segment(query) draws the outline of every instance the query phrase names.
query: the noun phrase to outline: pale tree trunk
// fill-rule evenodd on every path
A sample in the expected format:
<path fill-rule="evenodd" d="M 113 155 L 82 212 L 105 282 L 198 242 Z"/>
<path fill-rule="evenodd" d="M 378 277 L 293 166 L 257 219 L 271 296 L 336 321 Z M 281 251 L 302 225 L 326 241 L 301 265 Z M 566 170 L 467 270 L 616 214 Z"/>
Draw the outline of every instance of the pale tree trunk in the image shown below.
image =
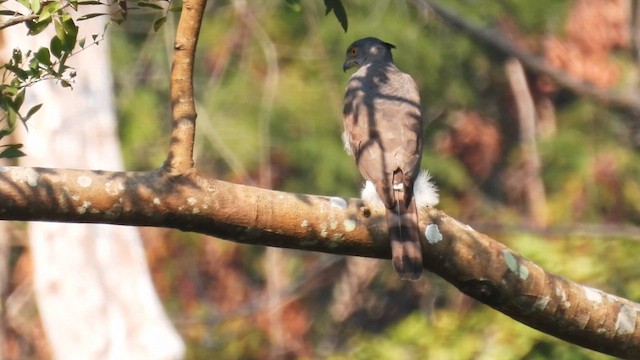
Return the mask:
<path fill-rule="evenodd" d="M 6 222 L 0 222 L 0 302 L 4 302 L 8 285 L 9 255 L 9 244 L 8 227 Z M 0 306 L 0 360 L 4 360 L 4 356 L 1 350 L 5 348 L 5 332 L 6 306 Z"/>
<path fill-rule="evenodd" d="M 135 228 L 130 227 L 90 224 L 36 223 L 29 223 L 29 241 L 35 267 L 34 282 L 39 312 L 55 358 L 66 359 L 176 359 L 184 356 L 184 344 L 167 317 L 152 284 L 139 234 Z M 104 41 L 98 46 L 93 46 L 73 57 L 70 62 L 78 74 L 72 90 L 62 88 L 53 82 L 42 82 L 27 90 L 27 96 L 33 104 L 44 103 L 42 109 L 29 122 L 29 129 L 22 141 L 28 156 L 22 159 L 22 165 L 34 166 L 118 170 L 123 168 L 116 129 L 116 122 L 113 104 L 108 42 Z M 45 33 L 37 37 L 25 37 L 25 26 L 14 26 L 4 31 L 5 51 L 17 47 L 28 47 L 32 49 L 47 45 L 52 33 Z M 87 37 L 88 44 L 92 34 L 101 34 L 105 26 L 104 17 L 81 22 L 79 38 Z M 91 11 L 100 12 L 94 6 Z"/>

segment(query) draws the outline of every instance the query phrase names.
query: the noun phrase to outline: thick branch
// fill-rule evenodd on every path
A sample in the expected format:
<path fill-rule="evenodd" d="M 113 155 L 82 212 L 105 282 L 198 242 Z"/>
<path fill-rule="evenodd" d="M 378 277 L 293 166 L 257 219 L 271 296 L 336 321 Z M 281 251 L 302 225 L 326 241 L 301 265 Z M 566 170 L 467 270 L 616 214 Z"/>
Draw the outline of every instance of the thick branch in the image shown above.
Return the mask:
<path fill-rule="evenodd" d="M 173 127 L 168 158 L 165 165 L 172 172 L 180 173 L 192 168 L 194 164 L 193 157 L 193 148 L 194 144 L 196 115 L 192 77 L 193 77 L 193 65 L 198 37 L 206 0 L 185 0 L 179 22 L 174 46 L 173 61 L 171 72 L 170 94 L 171 98 Z"/>
<path fill-rule="evenodd" d="M 388 259 L 390 252 L 382 209 L 370 208 L 360 200 L 286 193 L 261 189 L 204 178 L 194 173 L 172 177 L 163 169 L 150 172 L 111 172 L 12 167 L 0 167 L 0 219 L 104 223 L 164 227 L 197 232 L 244 243 Z M 577 284 L 550 273 L 516 254 L 512 250 L 435 209 L 421 212 L 421 228 L 424 234 L 424 268 L 442 277 L 467 294 L 521 322 L 547 333 L 581 346 L 624 358 L 640 358 L 639 304 Z"/>
<path fill-rule="evenodd" d="M 483 28 L 466 21 L 465 19 L 430 0 L 410 0 L 426 17 L 430 9 L 436 14 L 447 24 L 466 33 L 473 38 L 492 47 L 505 55 L 518 59 L 525 67 L 534 72 L 547 76 L 560 86 L 580 95 L 589 97 L 598 102 L 630 111 L 640 114 L 640 95 L 637 90 L 622 92 L 611 91 L 595 87 L 576 78 L 561 70 L 551 67 L 541 58 L 519 47 L 506 37 L 495 31 Z"/>

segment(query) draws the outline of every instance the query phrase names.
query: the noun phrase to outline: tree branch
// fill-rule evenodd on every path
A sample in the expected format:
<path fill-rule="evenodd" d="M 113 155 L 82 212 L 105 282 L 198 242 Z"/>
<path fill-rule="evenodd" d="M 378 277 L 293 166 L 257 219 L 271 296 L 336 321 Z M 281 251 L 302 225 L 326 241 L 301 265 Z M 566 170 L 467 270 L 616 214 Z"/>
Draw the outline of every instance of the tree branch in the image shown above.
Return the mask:
<path fill-rule="evenodd" d="M 0 167 L 0 219 L 103 223 L 164 227 L 168 227 L 210 235 L 242 243 L 388 259 L 390 254 L 383 209 L 370 207 L 361 200 L 277 192 L 204 178 L 195 173 L 172 175 L 162 169 L 149 172 L 114 172 L 12 167 Z M 570 281 L 545 271 L 537 265 L 521 257 L 502 244 L 435 209 L 421 211 L 421 228 L 425 236 L 423 240 L 424 267 L 448 281 L 465 293 L 519 321 L 549 334 L 587 348 L 623 358 L 639 358 L 640 354 L 639 304 Z"/>
<path fill-rule="evenodd" d="M 9 17 L 9 19 L 3 22 L 0 22 L 0 30 L 16 25 L 22 23 L 35 20 L 39 18 L 39 15 L 34 14 L 26 15 L 19 15 L 16 11 L 16 15 Z"/>
<path fill-rule="evenodd" d="M 172 63 L 170 93 L 171 99 L 173 128 L 168 158 L 165 165 L 172 173 L 181 173 L 193 168 L 193 150 L 194 146 L 196 113 L 192 78 L 196 47 L 205 6 L 207 0 L 185 0 L 177 30 Z"/>
<path fill-rule="evenodd" d="M 588 97 L 603 104 L 627 110 L 640 115 L 640 95 L 637 89 L 618 92 L 601 89 L 577 79 L 563 71 L 550 66 L 541 58 L 519 47 L 506 37 L 495 31 L 472 24 L 453 12 L 447 10 L 431 0 L 410 0 L 427 18 L 429 9 L 440 17 L 443 21 L 452 27 L 461 30 L 471 37 L 491 47 L 508 56 L 516 58 L 526 67 L 533 72 L 547 76 L 560 86 L 580 95 Z"/>

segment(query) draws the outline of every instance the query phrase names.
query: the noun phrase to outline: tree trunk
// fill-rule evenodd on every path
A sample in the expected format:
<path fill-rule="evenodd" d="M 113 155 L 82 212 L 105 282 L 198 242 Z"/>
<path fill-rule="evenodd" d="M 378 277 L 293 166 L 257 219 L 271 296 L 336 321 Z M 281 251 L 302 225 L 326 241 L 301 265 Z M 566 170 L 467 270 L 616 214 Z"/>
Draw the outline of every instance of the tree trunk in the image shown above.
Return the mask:
<path fill-rule="evenodd" d="M 31 222 L 29 226 L 29 242 L 34 261 L 34 283 L 40 315 L 54 355 L 58 359 L 175 359 L 184 356 L 184 344 L 167 317 L 152 284 L 139 234 L 135 228 L 96 224 L 74 224 Z M 74 56 L 69 62 L 78 73 L 72 90 L 62 88 L 54 82 L 42 82 L 28 89 L 29 99 L 45 105 L 29 122 L 29 131 L 24 136 L 25 152 L 29 155 L 22 160 L 22 165 L 56 167 L 91 168 L 118 170 L 123 168 L 116 129 L 116 122 L 113 104 L 108 42 L 104 41 L 97 46 L 92 46 Z M 46 32 L 35 37 L 27 37 L 24 26 L 15 26 L 5 30 L 5 49 L 28 46 L 32 49 L 47 45 L 52 34 Z M 87 44 L 91 42 L 91 35 L 103 33 L 106 17 L 99 17 L 81 24 L 79 38 L 87 37 Z"/>

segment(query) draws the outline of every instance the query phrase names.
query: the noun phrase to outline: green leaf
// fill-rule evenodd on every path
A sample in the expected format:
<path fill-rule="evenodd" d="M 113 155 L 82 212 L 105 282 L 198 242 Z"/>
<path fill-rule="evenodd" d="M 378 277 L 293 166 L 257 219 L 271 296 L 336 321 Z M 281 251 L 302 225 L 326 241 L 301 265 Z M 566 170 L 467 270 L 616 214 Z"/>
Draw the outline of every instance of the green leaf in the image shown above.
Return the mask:
<path fill-rule="evenodd" d="M 167 20 L 166 16 L 164 16 L 154 21 L 153 26 L 155 32 L 157 32 Z"/>
<path fill-rule="evenodd" d="M 86 38 L 83 38 L 78 41 L 78 46 L 79 44 L 80 48 L 84 48 L 86 40 Z"/>
<path fill-rule="evenodd" d="M 136 4 L 142 8 L 144 7 L 151 8 L 159 10 L 163 10 L 165 9 L 161 6 L 154 3 L 148 2 L 139 2 Z"/>
<path fill-rule="evenodd" d="M 50 19 L 52 14 L 51 9 L 49 6 L 45 6 L 42 10 L 39 17 L 37 21 L 40 22 L 42 22 Z"/>
<path fill-rule="evenodd" d="M 9 135 L 13 132 L 11 129 L 3 129 L 1 130 L 0 131 L 0 140 L 5 137 Z"/>
<path fill-rule="evenodd" d="M 28 34 L 29 35 L 36 35 L 40 33 L 48 27 L 48 26 L 51 22 L 51 16 L 43 21 L 29 21 L 25 23 L 28 29 L 29 29 Z"/>
<path fill-rule="evenodd" d="M 71 85 L 68 81 L 64 80 L 61 80 L 61 86 L 64 88 L 70 88 L 71 86 Z"/>
<path fill-rule="evenodd" d="M 42 47 L 36 52 L 35 57 L 39 62 L 45 65 L 50 66 L 52 63 L 50 57 L 51 55 L 49 49 L 45 47 Z"/>
<path fill-rule="evenodd" d="M 16 111 L 10 106 L 7 110 L 7 123 L 9 131 L 13 131 L 18 115 Z"/>
<path fill-rule="evenodd" d="M 0 88 L 2 90 L 1 93 L 3 96 L 7 96 L 13 98 L 18 92 L 18 88 L 14 86 L 2 85 Z"/>
<path fill-rule="evenodd" d="M 22 89 L 17 93 L 12 102 L 12 103 L 11 109 L 12 107 L 17 113 L 24 101 L 25 95 L 25 89 Z"/>
<path fill-rule="evenodd" d="M 23 145 L 21 144 L 13 144 L 9 145 L 6 145 L 4 150 L 0 152 L 0 158 L 15 158 L 25 156 L 26 154 L 19 149 L 23 147 Z"/>
<path fill-rule="evenodd" d="M 78 28 L 71 17 L 62 21 L 62 27 L 64 31 L 65 35 L 62 39 L 62 47 L 63 51 L 71 52 L 75 46 L 77 40 Z"/>
<path fill-rule="evenodd" d="M 62 55 L 62 43 L 59 37 L 55 36 L 51 39 L 50 43 L 50 47 L 51 53 L 54 56 L 59 59 Z"/>
<path fill-rule="evenodd" d="M 34 14 L 36 14 L 40 13 L 41 7 L 41 5 L 40 0 L 30 0 L 29 4 L 29 8 L 31 9 Z"/>
<path fill-rule="evenodd" d="M 332 10 L 333 11 L 337 19 L 346 33 L 348 26 L 348 22 L 346 12 L 341 1 L 342 0 L 324 0 L 325 5 L 326 9 L 325 16 L 329 14 Z"/>
<path fill-rule="evenodd" d="M 37 111 L 39 111 L 43 104 L 41 103 L 32 107 L 23 118 L 23 122 L 25 122 L 31 118 Z"/>
<path fill-rule="evenodd" d="M 107 13 L 93 13 L 89 14 L 83 15 L 77 18 L 78 21 L 81 21 L 93 18 L 98 16 L 109 15 L 111 15 Z"/>
<path fill-rule="evenodd" d="M 15 74 L 15 76 L 19 79 L 24 81 L 28 79 L 29 75 L 28 72 L 19 67 L 12 64 L 5 64 L 4 67 L 7 70 Z"/>
<path fill-rule="evenodd" d="M 61 22 L 61 21 L 57 19 L 55 20 L 54 21 L 54 26 L 56 34 L 56 36 L 60 39 L 61 39 L 65 36 L 65 32 Z"/>

